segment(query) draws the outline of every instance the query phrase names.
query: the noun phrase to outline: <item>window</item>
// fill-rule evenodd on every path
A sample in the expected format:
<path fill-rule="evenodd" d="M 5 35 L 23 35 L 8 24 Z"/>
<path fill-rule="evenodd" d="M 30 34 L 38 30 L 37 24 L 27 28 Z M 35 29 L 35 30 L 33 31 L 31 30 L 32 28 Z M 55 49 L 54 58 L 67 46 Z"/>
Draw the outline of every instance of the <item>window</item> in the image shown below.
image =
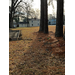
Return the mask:
<path fill-rule="evenodd" d="M 33 27 L 33 24 L 32 25 Z"/>
<path fill-rule="evenodd" d="M 38 25 L 39 27 L 39 22 Z"/>

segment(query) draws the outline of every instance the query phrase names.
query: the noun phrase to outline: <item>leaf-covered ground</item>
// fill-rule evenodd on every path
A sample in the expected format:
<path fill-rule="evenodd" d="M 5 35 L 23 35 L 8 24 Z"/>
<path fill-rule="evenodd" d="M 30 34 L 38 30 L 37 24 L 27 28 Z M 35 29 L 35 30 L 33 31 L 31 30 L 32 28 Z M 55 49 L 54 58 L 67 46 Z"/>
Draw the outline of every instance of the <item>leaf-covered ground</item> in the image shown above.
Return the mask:
<path fill-rule="evenodd" d="M 62 37 L 58 38 L 55 37 L 55 26 L 49 26 L 49 34 L 39 33 L 38 30 L 39 32 L 39 27 L 35 27 L 21 28 L 16 28 L 12 30 L 21 30 L 22 36 L 21 35 L 22 39 L 23 40 L 13 41 L 9 41 L 9 75 L 65 75 L 65 42 Z"/>

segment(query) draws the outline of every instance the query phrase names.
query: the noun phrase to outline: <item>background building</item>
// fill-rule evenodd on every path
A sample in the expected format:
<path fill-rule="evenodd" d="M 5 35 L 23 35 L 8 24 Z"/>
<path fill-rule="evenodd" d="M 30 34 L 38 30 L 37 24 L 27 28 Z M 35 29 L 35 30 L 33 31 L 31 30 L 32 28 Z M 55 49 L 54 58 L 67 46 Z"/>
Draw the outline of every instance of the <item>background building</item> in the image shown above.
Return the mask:
<path fill-rule="evenodd" d="M 40 26 L 40 19 L 31 19 L 29 22 L 29 26 L 31 27 L 36 26 Z"/>
<path fill-rule="evenodd" d="M 28 24 L 27 22 L 19 22 L 19 27 L 31 27 L 40 26 L 40 19 L 29 19 L 29 20 Z"/>
<path fill-rule="evenodd" d="M 49 20 L 48 21 L 48 25 L 56 25 L 56 18 L 53 19 Z"/>
<path fill-rule="evenodd" d="M 52 18 L 52 14 L 49 14 L 48 16 L 48 20 L 51 20 Z"/>

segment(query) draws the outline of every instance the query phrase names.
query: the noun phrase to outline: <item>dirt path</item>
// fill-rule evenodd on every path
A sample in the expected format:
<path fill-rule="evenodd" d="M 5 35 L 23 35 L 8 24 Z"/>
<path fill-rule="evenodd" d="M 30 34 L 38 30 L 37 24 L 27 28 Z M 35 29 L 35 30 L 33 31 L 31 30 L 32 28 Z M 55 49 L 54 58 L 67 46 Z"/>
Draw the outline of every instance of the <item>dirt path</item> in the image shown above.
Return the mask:
<path fill-rule="evenodd" d="M 49 29 L 49 34 L 38 33 L 39 28 L 38 27 L 28 28 L 20 28 L 19 30 L 23 31 L 22 32 L 22 40 L 17 41 L 13 41 L 9 42 L 9 74 L 12 75 L 65 75 L 65 42 L 62 37 L 58 38 L 55 38 L 54 33 L 55 35 L 54 31 L 55 33 L 54 29 L 55 31 L 55 26 L 50 26 Z"/>

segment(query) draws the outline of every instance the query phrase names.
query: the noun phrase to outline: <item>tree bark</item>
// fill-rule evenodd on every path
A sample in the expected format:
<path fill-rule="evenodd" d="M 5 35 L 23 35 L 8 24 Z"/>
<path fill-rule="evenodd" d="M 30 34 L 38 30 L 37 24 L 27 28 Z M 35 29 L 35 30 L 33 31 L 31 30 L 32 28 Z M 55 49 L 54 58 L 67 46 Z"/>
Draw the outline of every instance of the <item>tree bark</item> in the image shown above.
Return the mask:
<path fill-rule="evenodd" d="M 11 7 L 10 16 L 10 20 L 9 25 L 10 23 L 9 27 L 12 28 L 13 28 L 13 9 L 14 9 L 13 5 L 14 1 L 12 0 L 11 3 Z"/>
<path fill-rule="evenodd" d="M 10 28 L 13 28 L 13 18 L 11 18 L 10 23 Z"/>
<path fill-rule="evenodd" d="M 9 28 L 11 28 L 11 14 L 9 14 Z"/>
<path fill-rule="evenodd" d="M 44 33 L 48 33 L 48 15 L 47 4 L 47 0 L 44 0 Z"/>
<path fill-rule="evenodd" d="M 58 37 L 63 37 L 63 0 L 57 0 L 57 16 L 56 25 L 56 29 L 55 36 Z"/>
<path fill-rule="evenodd" d="M 44 31 L 44 0 L 40 0 L 41 2 L 41 10 L 40 15 L 41 13 L 40 18 L 40 27 L 39 31 L 42 32 Z"/>
<path fill-rule="evenodd" d="M 11 12 L 9 20 L 10 18 L 9 22 L 10 21 L 9 23 L 9 27 L 12 28 L 13 28 L 13 22 L 12 11 Z"/>
<path fill-rule="evenodd" d="M 63 39 L 65 40 L 65 31 L 64 29 Z"/>

